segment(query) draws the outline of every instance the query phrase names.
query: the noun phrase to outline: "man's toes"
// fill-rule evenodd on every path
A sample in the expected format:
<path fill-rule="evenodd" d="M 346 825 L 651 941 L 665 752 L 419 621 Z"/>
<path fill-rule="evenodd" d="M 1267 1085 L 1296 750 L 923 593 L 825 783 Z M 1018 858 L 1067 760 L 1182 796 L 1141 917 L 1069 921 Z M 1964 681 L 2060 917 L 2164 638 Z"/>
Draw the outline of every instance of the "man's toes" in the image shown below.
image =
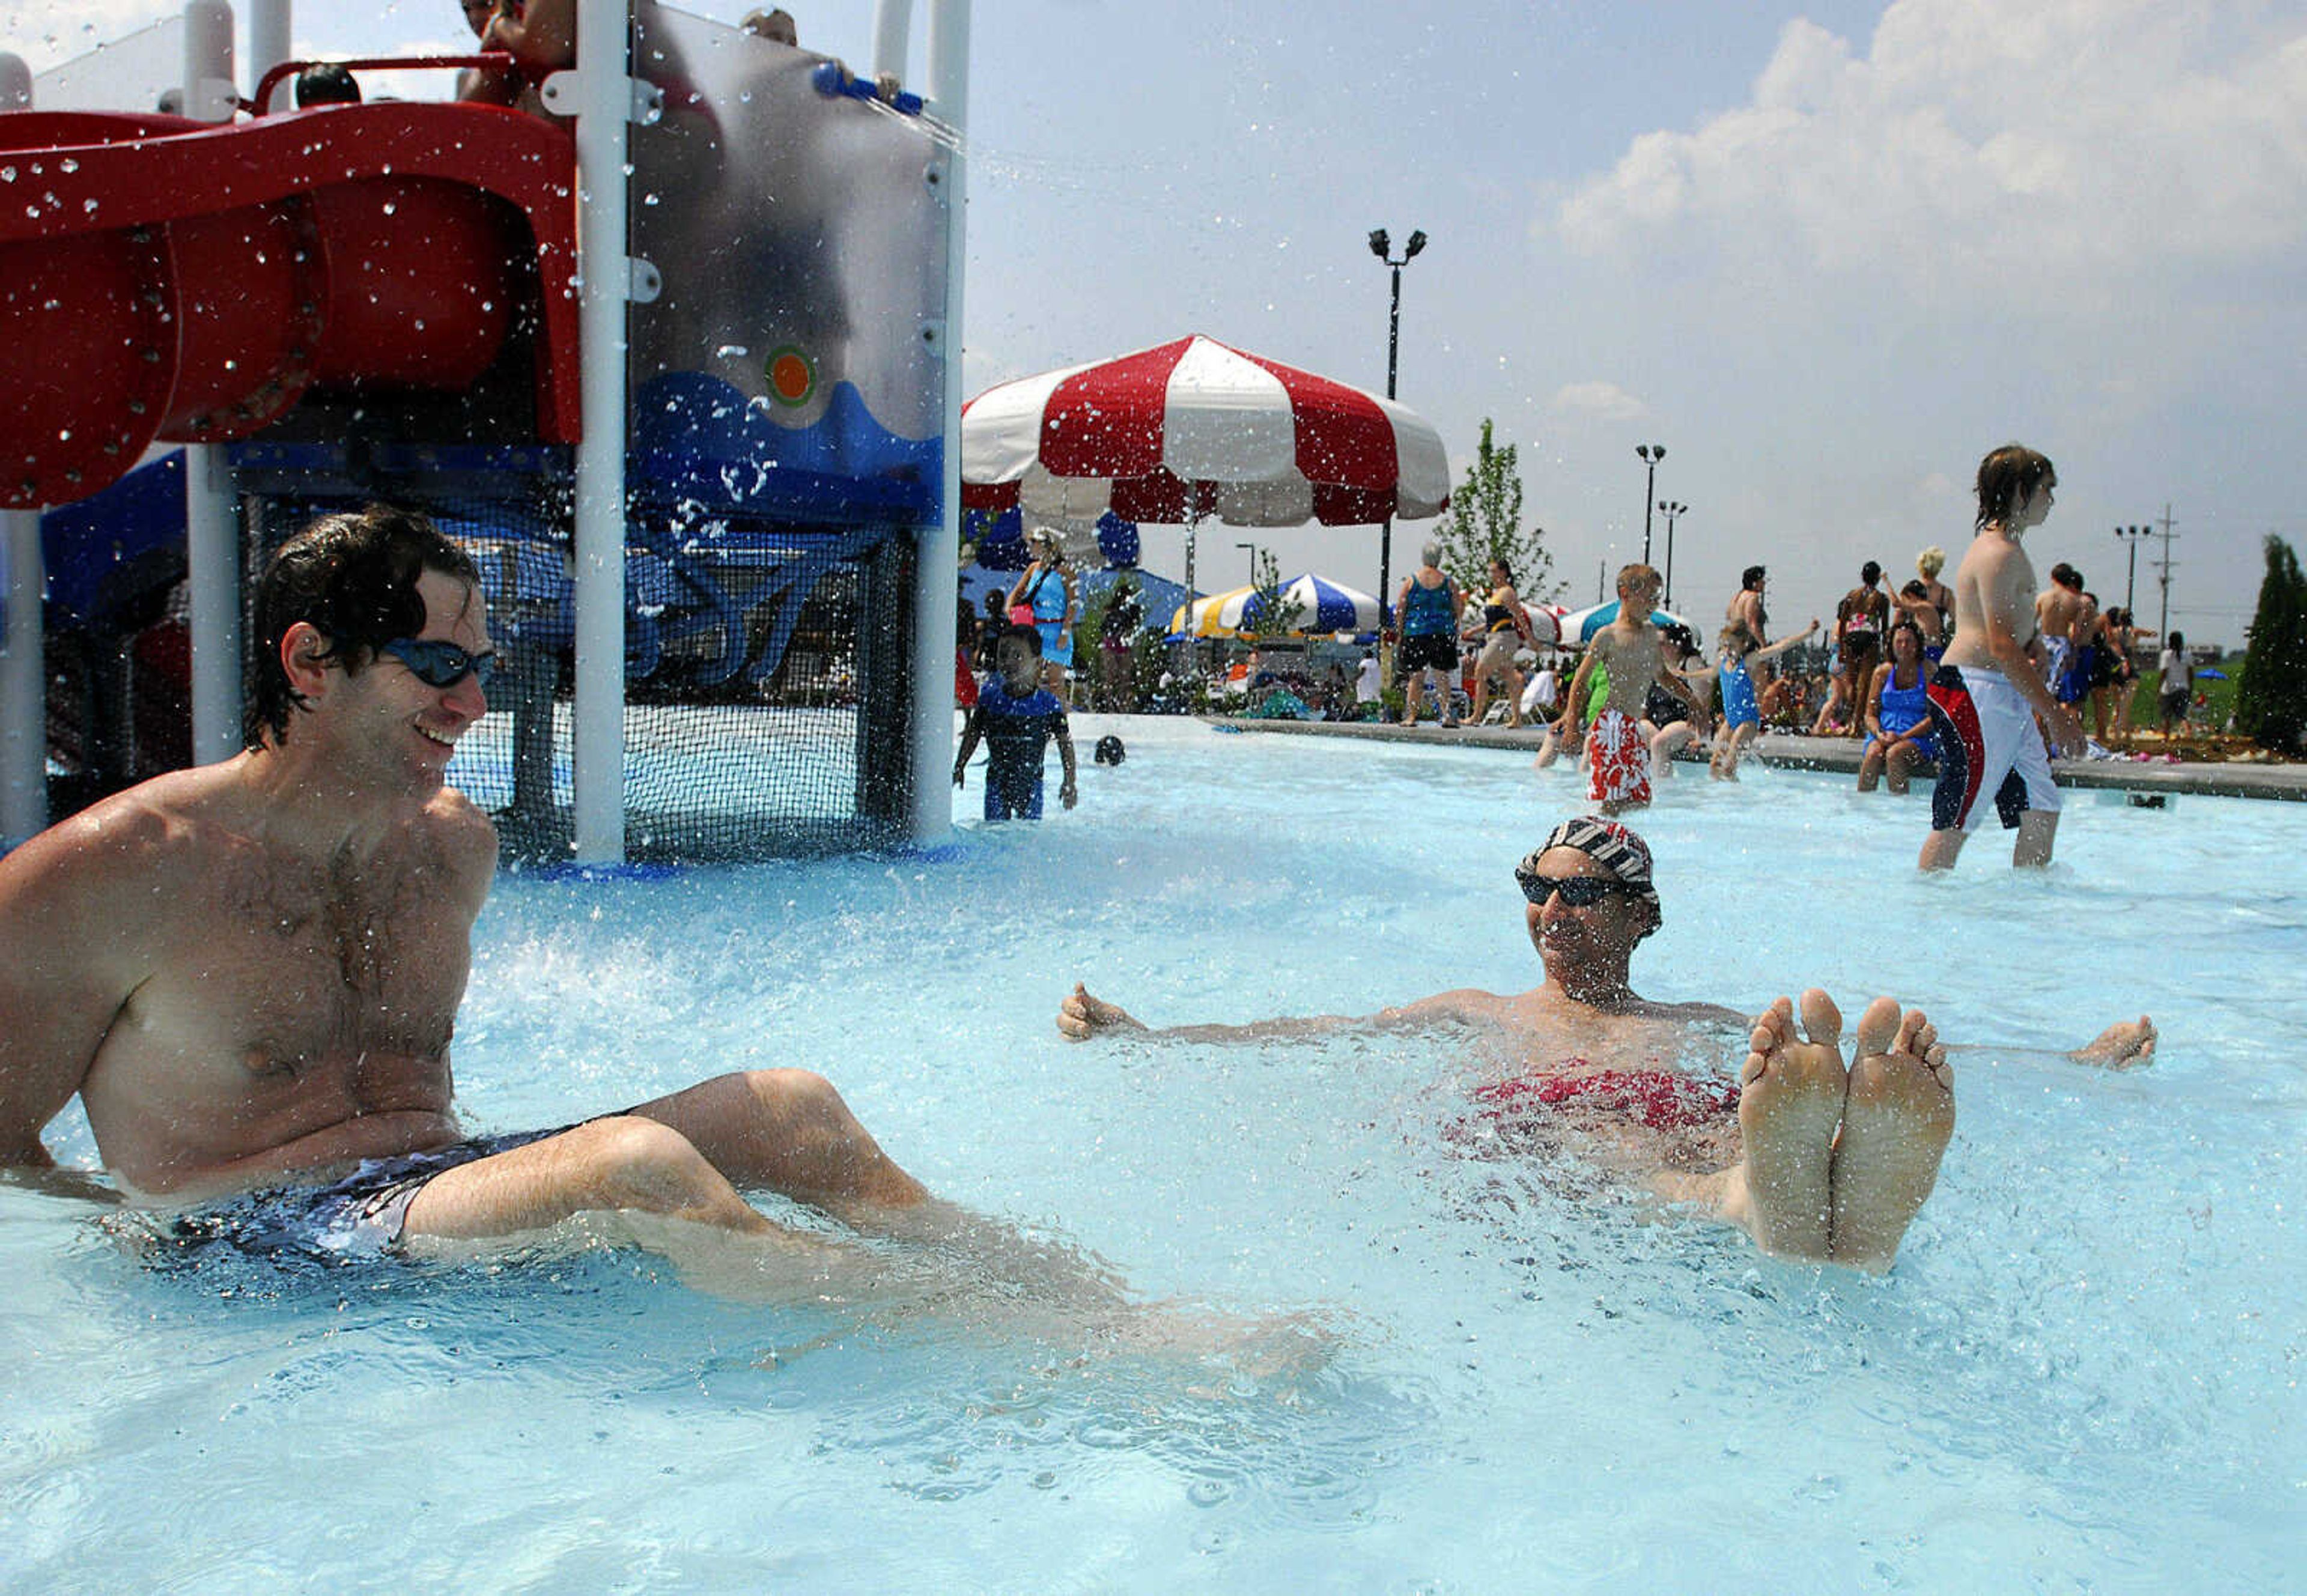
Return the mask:
<path fill-rule="evenodd" d="M 1811 1043 L 1839 1049 L 1843 1021 L 1839 1008 L 1822 989 L 1814 987 L 1805 991 L 1801 998 L 1801 1011 L 1805 1034 Z"/>
<path fill-rule="evenodd" d="M 1856 1053 L 1859 1058 L 1888 1053 L 1908 1038 L 1911 1027 L 1903 1022 L 1900 1009 L 1896 1000 L 1887 997 L 1878 997 L 1868 1005 L 1860 1019 L 1857 1031 Z M 1920 1018 L 1919 1014 L 1907 1017 Z"/>

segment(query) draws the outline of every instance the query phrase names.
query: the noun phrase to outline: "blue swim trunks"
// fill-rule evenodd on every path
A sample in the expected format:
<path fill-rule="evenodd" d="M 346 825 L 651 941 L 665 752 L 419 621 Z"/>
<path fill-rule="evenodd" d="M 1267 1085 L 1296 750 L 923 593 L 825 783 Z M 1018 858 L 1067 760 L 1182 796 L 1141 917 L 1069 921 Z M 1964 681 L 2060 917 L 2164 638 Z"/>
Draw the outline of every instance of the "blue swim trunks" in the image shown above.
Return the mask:
<path fill-rule="evenodd" d="M 1724 722 L 1731 727 L 1745 725 L 1760 727 L 1760 719 L 1756 696 L 1751 678 L 1742 660 L 1725 659 L 1720 666 Z"/>
<path fill-rule="evenodd" d="M 238 1252 L 270 1257 L 300 1257 L 334 1262 L 376 1258 L 398 1250 L 409 1206 L 430 1180 L 451 1169 L 559 1135 L 572 1127 L 475 1137 L 433 1150 L 362 1162 L 353 1173 L 325 1186 L 281 1186 L 250 1192 L 175 1218 L 166 1233 L 179 1244 L 224 1243 Z"/>

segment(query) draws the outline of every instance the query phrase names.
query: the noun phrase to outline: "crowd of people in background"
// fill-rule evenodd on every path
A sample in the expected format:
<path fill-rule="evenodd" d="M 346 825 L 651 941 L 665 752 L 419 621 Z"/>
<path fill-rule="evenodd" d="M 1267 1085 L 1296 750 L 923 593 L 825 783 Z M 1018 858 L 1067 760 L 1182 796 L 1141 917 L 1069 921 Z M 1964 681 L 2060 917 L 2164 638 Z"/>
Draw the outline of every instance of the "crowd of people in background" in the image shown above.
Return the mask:
<path fill-rule="evenodd" d="M 1539 766 L 1570 755 L 1594 777 L 1593 801 L 1607 810 L 1672 770 L 1675 759 L 1704 757 L 1715 780 L 1734 780 L 1751 742 L 1765 731 L 1858 743 L 1857 790 L 1906 793 L 1915 777 L 1933 778 L 1945 754 L 1928 702 L 1955 636 L 1958 607 L 1943 546 L 1919 550 L 1911 579 L 1897 584 L 1873 558 L 1862 562 L 1829 627 L 1816 618 L 1780 638 L 1771 635 L 1765 566 L 1746 567 L 1710 651 L 1687 624 L 1651 625 L 1659 584 L 1645 566 L 1620 572 L 1621 618 L 1590 639 L 1555 640 L 1553 627 L 1535 622 L 1507 561 L 1489 561 L 1483 581 L 1465 586 L 1443 568 L 1444 549 L 1429 542 L 1393 596 L 1391 644 L 1248 637 L 1186 646 L 1150 613 L 1137 580 L 1126 571 L 1097 603 L 1052 530 L 1034 531 L 1027 569 L 961 613 L 956 702 L 969 709 L 1001 672 L 999 639 L 1021 627 L 1035 633 L 1038 701 L 1115 713 L 1196 711 L 1455 729 L 1465 721 L 1544 728 Z M 2167 743 L 2187 734 L 2202 697 L 2183 639 L 2140 626 L 2126 606 L 2103 606 L 2072 565 L 2059 562 L 2034 599 L 2028 656 L 2051 700 L 2088 728 L 2081 748 L 2094 758 L 2136 747 L 2149 734 L 2135 707 L 2150 659 L 2159 680 L 2153 732 Z"/>

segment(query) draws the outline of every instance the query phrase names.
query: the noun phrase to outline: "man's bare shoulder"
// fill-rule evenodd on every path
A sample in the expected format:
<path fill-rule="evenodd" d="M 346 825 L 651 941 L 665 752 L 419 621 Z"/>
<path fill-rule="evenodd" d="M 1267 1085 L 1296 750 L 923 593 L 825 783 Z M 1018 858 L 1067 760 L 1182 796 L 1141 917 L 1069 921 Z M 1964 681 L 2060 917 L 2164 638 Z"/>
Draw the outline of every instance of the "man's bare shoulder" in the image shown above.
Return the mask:
<path fill-rule="evenodd" d="M 1380 1024 L 1416 1025 L 1455 1023 L 1482 1025 L 1504 1025 L 1509 1021 L 1516 999 L 1476 989 L 1455 989 L 1381 1011 L 1376 1017 Z"/>
<path fill-rule="evenodd" d="M 459 884 L 476 900 L 485 894 L 498 860 L 498 838 L 493 821 L 476 803 L 457 790 L 445 787 L 427 803 L 417 822 L 423 849 L 440 857 Z"/>

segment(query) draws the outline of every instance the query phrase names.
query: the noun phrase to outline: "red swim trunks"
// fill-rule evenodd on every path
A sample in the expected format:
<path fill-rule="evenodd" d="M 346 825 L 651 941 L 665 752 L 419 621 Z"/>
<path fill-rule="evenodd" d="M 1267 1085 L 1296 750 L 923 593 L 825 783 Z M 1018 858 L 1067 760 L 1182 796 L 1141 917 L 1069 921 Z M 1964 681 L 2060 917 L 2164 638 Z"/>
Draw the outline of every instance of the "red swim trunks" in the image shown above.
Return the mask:
<path fill-rule="evenodd" d="M 1604 1068 L 1576 1075 L 1563 1071 L 1529 1075 L 1477 1089 L 1470 1094 L 1492 1119 L 1526 1112 L 1536 1106 L 1574 1103 L 1628 1114 L 1654 1129 L 1678 1129 L 1705 1125 L 1737 1113 L 1740 1091 L 1735 1084 L 1687 1076 L 1668 1069 L 1628 1070 Z"/>
<path fill-rule="evenodd" d="M 1592 723 L 1584 742 L 1589 765 L 1591 801 L 1599 804 L 1646 805 L 1652 799 L 1649 746 L 1638 723 L 1618 709 L 1607 709 Z"/>

